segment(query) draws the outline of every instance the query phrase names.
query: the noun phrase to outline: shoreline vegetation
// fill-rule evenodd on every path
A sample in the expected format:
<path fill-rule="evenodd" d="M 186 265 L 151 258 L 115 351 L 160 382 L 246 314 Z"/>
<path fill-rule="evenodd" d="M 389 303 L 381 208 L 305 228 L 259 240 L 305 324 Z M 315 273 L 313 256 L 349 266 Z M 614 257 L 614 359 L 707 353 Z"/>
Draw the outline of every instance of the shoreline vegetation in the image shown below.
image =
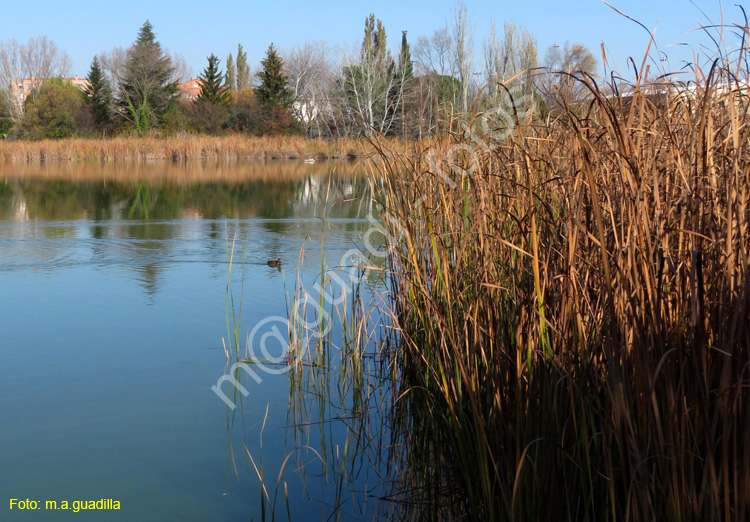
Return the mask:
<path fill-rule="evenodd" d="M 750 515 L 750 200 L 750 71 L 728 60 L 717 60 L 709 73 L 695 73 L 695 80 L 655 94 L 636 84 L 628 93 L 584 75 L 585 103 L 565 106 L 565 112 L 553 120 L 540 118 L 533 107 L 513 106 L 514 124 L 497 127 L 472 120 L 448 142 L 403 154 L 375 142 L 383 161 L 377 164 L 388 249 L 394 315 L 399 334 L 397 397 L 390 446 L 400 452 L 391 468 L 403 470 L 397 487 L 409 520 L 627 520 L 747 520 Z"/>
<path fill-rule="evenodd" d="M 370 157 L 374 151 L 367 141 L 356 138 L 346 138 L 334 140 L 310 139 L 300 136 L 272 136 L 256 137 L 239 135 L 219 137 L 200 135 L 190 135 L 164 138 L 125 136 L 98 139 L 82 138 L 52 139 L 36 141 L 32 140 L 0 140 L 0 162 L 46 162 L 89 161 L 108 162 L 127 161 L 132 162 L 165 161 L 178 162 L 200 160 L 232 161 L 255 160 L 357 160 Z"/>

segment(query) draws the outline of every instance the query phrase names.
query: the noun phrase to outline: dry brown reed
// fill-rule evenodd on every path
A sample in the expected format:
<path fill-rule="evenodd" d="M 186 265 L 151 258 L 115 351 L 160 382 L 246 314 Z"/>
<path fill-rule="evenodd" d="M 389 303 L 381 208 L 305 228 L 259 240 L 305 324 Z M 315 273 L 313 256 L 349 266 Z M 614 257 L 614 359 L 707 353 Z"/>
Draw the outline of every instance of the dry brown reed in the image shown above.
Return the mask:
<path fill-rule="evenodd" d="M 532 113 L 512 113 L 516 124 L 498 141 L 472 123 L 447 146 L 420 147 L 408 156 L 375 141 L 384 162 L 373 181 L 383 184 L 384 219 L 389 233 L 394 297 L 402 339 L 400 412 L 394 438 L 403 448 L 402 500 L 422 519 L 523 520 L 674 520 L 749 520 L 750 512 L 750 92 L 734 68 L 717 66 L 708 74 L 657 99 L 637 87 L 627 95 L 597 87 L 591 78 L 585 80 L 590 96 L 584 104 L 568 108 L 557 121 L 542 122 Z"/>
<path fill-rule="evenodd" d="M 238 135 L 220 137 L 202 136 L 158 137 L 117 137 L 105 139 L 87 139 L 79 138 L 55 140 L 29 141 L 0 140 L 0 162 L 17 161 L 33 162 L 66 161 L 139 161 L 165 160 L 174 161 L 203 160 L 312 159 L 349 159 L 365 157 L 369 152 L 365 142 L 357 139 L 345 139 L 330 141 L 320 139 L 312 140 L 298 136 L 250 137 Z"/>

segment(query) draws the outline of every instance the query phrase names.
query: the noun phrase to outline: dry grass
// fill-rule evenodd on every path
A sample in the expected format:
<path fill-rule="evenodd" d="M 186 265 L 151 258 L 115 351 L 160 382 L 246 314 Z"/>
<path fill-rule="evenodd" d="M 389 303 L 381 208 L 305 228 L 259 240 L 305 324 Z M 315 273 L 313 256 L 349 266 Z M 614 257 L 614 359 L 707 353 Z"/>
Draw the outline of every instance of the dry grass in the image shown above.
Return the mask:
<path fill-rule="evenodd" d="M 301 137 L 247 137 L 238 135 L 225 137 L 195 136 L 160 138 L 117 137 L 106 139 L 74 139 L 31 141 L 0 141 L 0 162 L 15 161 L 37 162 L 42 161 L 139 161 L 163 160 L 176 161 L 199 160 L 294 159 L 349 159 L 365 157 L 371 151 L 365 142 L 355 139 L 331 141 L 321 140 L 311 140 Z"/>
<path fill-rule="evenodd" d="M 478 132 L 458 133 L 450 146 L 419 147 L 408 156 L 376 142 L 384 161 L 375 179 L 384 186 L 385 223 L 389 231 L 394 297 L 403 344 L 399 361 L 402 388 L 395 447 L 403 447 L 402 498 L 423 519 L 520 520 L 726 520 L 747 520 L 750 515 L 750 92 L 728 65 L 697 79 L 698 87 L 657 101 L 639 91 L 631 98 L 607 97 L 590 81 L 590 102 L 554 122 L 539 122 L 530 112 L 500 141 Z"/>

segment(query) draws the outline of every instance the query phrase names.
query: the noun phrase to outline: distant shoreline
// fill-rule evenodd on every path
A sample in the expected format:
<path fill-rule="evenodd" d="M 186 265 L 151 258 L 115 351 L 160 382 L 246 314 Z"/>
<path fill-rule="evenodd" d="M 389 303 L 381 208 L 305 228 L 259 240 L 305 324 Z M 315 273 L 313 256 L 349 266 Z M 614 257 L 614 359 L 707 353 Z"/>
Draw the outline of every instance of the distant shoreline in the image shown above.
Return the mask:
<path fill-rule="evenodd" d="M 155 161 L 169 161 L 176 162 L 202 160 L 222 161 L 265 160 L 297 160 L 309 162 L 323 160 L 354 160 L 369 157 L 373 151 L 368 141 L 360 139 L 341 139 L 333 141 L 306 138 L 297 136 L 257 137 L 238 136 L 216 137 L 202 135 L 196 136 L 164 137 L 120 137 L 95 139 L 79 138 L 34 141 L 20 140 L 0 140 L 0 162 L 97 161 L 101 162 L 124 161 L 136 162 Z"/>

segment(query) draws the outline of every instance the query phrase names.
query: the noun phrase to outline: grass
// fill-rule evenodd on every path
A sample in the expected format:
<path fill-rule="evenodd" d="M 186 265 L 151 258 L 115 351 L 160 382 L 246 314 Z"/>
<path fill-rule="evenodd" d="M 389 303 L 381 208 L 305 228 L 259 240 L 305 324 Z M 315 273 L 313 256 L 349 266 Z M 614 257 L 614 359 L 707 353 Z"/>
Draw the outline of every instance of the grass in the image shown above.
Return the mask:
<path fill-rule="evenodd" d="M 655 97 L 636 86 L 628 96 L 586 78 L 588 101 L 562 110 L 557 119 L 542 120 L 531 110 L 515 106 L 515 124 L 500 138 L 483 133 L 479 114 L 447 144 L 416 145 L 408 154 L 373 140 L 382 160 L 374 173 L 374 182 L 381 184 L 385 226 L 388 230 L 394 313 L 401 337 L 399 399 L 393 414 L 394 467 L 399 469 L 397 497 L 406 510 L 405 518 L 436 520 L 726 520 L 746 520 L 750 515 L 750 161 L 750 75 L 725 56 L 666 95 Z"/>

